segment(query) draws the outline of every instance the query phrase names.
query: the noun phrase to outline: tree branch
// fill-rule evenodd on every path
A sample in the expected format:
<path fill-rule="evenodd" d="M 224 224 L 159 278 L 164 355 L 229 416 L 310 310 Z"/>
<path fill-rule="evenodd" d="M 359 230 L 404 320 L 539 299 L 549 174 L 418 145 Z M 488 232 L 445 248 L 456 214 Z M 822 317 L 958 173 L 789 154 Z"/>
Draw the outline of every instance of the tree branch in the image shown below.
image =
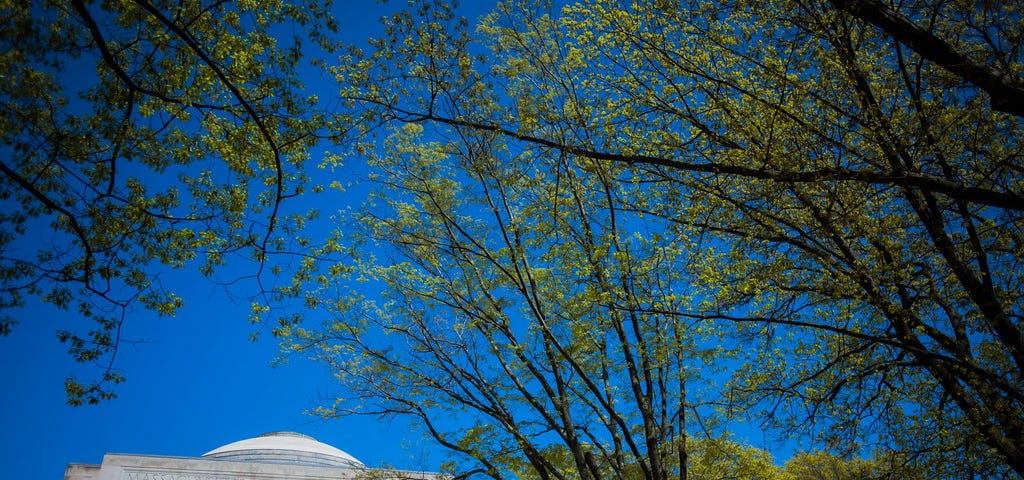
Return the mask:
<path fill-rule="evenodd" d="M 992 109 L 1024 118 L 1024 89 L 1008 75 L 988 65 L 976 62 L 954 48 L 951 44 L 914 24 L 877 0 L 829 0 L 835 7 L 873 25 L 916 52 L 920 56 L 936 64 L 989 94 Z"/>
<path fill-rule="evenodd" d="M 569 145 L 549 139 L 521 133 L 499 125 L 438 116 L 432 112 L 421 114 L 404 111 L 392 106 L 382 105 L 397 114 L 395 119 L 410 123 L 433 122 L 453 126 L 487 131 L 537 145 L 551 148 L 582 157 L 631 164 L 641 164 L 661 166 L 683 171 L 716 175 L 735 175 L 747 178 L 769 180 L 782 183 L 851 182 L 875 185 L 889 185 L 920 189 L 945 195 L 951 198 L 978 204 L 1024 212 L 1024 197 L 1014 193 L 961 185 L 940 177 L 916 172 L 881 173 L 843 168 L 833 168 L 804 171 L 793 171 L 711 163 L 694 163 L 661 157 L 604 152 L 573 145 Z"/>

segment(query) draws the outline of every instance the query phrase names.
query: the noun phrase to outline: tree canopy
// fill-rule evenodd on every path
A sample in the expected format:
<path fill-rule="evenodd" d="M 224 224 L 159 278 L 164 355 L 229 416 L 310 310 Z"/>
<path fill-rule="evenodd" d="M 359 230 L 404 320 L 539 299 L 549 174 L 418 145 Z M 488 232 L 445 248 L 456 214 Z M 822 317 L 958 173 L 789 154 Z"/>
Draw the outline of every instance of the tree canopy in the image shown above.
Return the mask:
<path fill-rule="evenodd" d="M 422 0 L 384 19 L 384 33 L 365 49 L 332 43 L 329 8 L 313 2 L 77 2 L 3 6 L 3 146 L 0 228 L 0 305 L 9 309 L 34 296 L 95 321 L 92 333 L 61 332 L 79 362 L 110 358 L 129 304 L 171 315 L 181 300 L 159 284 L 159 267 L 196 266 L 208 274 L 234 252 L 253 262 L 257 281 L 286 272 L 264 267 L 275 251 L 301 255 L 281 286 L 259 284 L 255 315 L 274 323 L 285 354 L 305 353 L 327 364 L 339 382 L 339 396 L 317 411 L 326 417 L 355 413 L 408 416 L 453 454 L 452 470 L 460 477 L 704 479 L 710 468 L 743 476 L 804 478 L 808 469 L 868 476 L 1008 477 L 1024 475 L 1024 337 L 1022 333 L 1024 228 L 1024 14 L 1020 1 L 692 0 L 552 2 L 509 0 L 475 24 L 459 17 L 447 2 Z M 374 190 L 365 206 L 337 216 L 337 230 L 314 244 L 297 235 L 311 214 L 286 214 L 281 202 L 316 188 L 304 169 L 319 141 L 328 138 L 343 143 L 345 154 L 322 162 L 365 160 Z M 738 419 L 815 446 L 780 470 L 759 453 L 722 437 Z M 329 112 L 303 88 L 302 45 L 306 40 L 340 58 L 322 61 L 338 81 Z M 93 384 L 68 383 L 71 401 L 99 401 L 121 377 L 111 367 Z M 95 70 L 96 82 L 73 85 L 60 74 Z M 25 245 L 39 231 L 56 232 L 42 245 Z M 296 312 L 271 309 L 296 298 Z"/>
<path fill-rule="evenodd" d="M 160 283 L 160 270 L 189 265 L 209 274 L 232 253 L 254 262 L 253 274 L 260 280 L 268 252 L 286 249 L 282 239 L 292 238 L 303 217 L 282 210 L 282 202 L 307 188 L 304 169 L 321 123 L 314 111 L 316 97 L 304 92 L 299 70 L 304 46 L 331 49 L 324 36 L 335 28 L 324 2 L 119 1 L 93 2 L 78 0 L 67 2 L 0 2 L 0 109 L 0 139 L 3 157 L 0 161 L 0 280 L 0 333 L 7 335 L 17 324 L 13 309 L 41 300 L 68 312 L 66 321 L 57 333 L 77 362 L 98 365 L 100 374 L 66 380 L 68 402 L 77 404 L 111 398 L 123 375 L 113 363 L 122 323 L 134 308 L 170 316 L 183 302 L 172 287 Z M 281 36 L 281 25 L 294 25 L 295 39 Z"/>
<path fill-rule="evenodd" d="M 433 436 L 468 460 L 465 469 L 500 478 L 524 464 L 542 478 L 606 478 L 637 467 L 645 478 L 686 477 L 684 438 L 702 423 L 750 414 L 783 435 L 811 438 L 840 455 L 883 450 L 945 478 L 1024 474 L 1024 338 L 1021 331 L 1021 114 L 1014 105 L 1022 86 L 1022 22 L 1019 2 L 934 2 L 898 3 L 783 0 L 695 1 L 642 2 L 591 1 L 556 7 L 543 2 L 505 2 L 472 29 L 442 4 L 420 3 L 416 11 L 390 17 L 387 33 L 369 52 L 353 50 L 334 68 L 349 108 L 367 122 L 358 150 L 368 152 L 380 171 L 378 201 L 356 217 L 364 228 L 345 247 L 353 260 L 335 264 L 306 295 L 326 308 L 332 316 L 323 327 L 280 327 L 292 350 L 311 350 L 335 370 L 347 394 L 321 412 L 330 415 L 351 410 L 412 415 L 434 428 L 439 418 L 459 418 L 454 432 L 431 428 Z M 556 468 L 547 444 L 567 445 L 572 469 Z M 381 296 L 346 291 L 346 279 L 369 281 Z"/>

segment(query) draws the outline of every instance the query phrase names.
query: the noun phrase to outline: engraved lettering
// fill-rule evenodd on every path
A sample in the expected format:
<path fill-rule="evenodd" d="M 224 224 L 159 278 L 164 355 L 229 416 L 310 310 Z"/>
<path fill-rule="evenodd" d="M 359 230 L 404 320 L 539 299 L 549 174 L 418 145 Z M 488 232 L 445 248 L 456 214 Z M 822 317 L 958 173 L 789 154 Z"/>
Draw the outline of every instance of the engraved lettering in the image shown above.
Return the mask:
<path fill-rule="evenodd" d="M 135 472 L 129 471 L 123 476 L 123 480 L 232 480 L 228 477 L 211 475 L 199 474 L 160 473 L 148 472 Z"/>

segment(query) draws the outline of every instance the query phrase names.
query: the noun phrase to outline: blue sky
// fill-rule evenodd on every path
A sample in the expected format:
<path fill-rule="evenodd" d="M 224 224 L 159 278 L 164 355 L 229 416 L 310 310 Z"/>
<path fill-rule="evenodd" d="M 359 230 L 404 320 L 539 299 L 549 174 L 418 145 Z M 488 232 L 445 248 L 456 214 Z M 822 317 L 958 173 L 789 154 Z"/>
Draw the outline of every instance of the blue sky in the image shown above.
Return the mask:
<path fill-rule="evenodd" d="M 123 369 L 128 381 L 117 388 L 118 398 L 95 406 L 71 407 L 64 403 L 63 378 L 79 370 L 53 335 L 66 318 L 46 306 L 32 306 L 21 311 L 21 322 L 8 337 L 0 337 L 0 381 L 4 387 L 0 392 L 0 479 L 61 479 L 67 463 L 100 463 L 106 452 L 184 456 L 197 456 L 222 445 L 270 431 L 287 430 L 305 433 L 347 452 L 371 467 L 386 464 L 403 469 L 436 470 L 445 458 L 429 441 L 401 421 L 389 422 L 367 416 L 326 421 L 303 414 L 336 389 L 327 370 L 300 357 L 273 368 L 278 346 L 266 331 L 256 343 L 248 340 L 255 327 L 248 322 L 250 303 L 239 296 L 254 293 L 236 289 L 230 293 L 192 270 L 161 272 L 161 281 L 187 301 L 173 319 L 137 312 L 127 322 L 121 338 L 127 339 L 118 352 L 117 367 Z M 382 4 L 368 0 L 341 0 L 336 9 L 342 41 L 359 42 L 379 30 L 378 17 L 405 4 L 402 0 Z M 494 6 L 493 0 L 467 1 L 459 11 L 474 20 Z M 357 194 L 323 202 L 324 219 L 337 209 L 358 204 Z M 329 97 L 335 87 L 328 82 L 309 80 L 321 98 Z M 777 445 L 754 434 L 749 440 L 763 447 Z M 359 171 L 357 159 L 351 171 Z"/>
<path fill-rule="evenodd" d="M 415 446 L 418 436 L 399 423 L 388 424 L 367 417 L 324 422 L 301 413 L 332 388 L 328 373 L 319 366 L 299 359 L 272 369 L 269 365 L 277 350 L 269 335 L 254 344 L 245 338 L 252 328 L 246 320 L 247 305 L 228 301 L 222 290 L 201 280 L 186 292 L 190 302 L 175 318 L 132 318 L 124 336 L 144 343 L 122 345 L 117 363 L 125 369 L 129 380 L 118 388 L 119 398 L 96 406 L 71 407 L 64 404 L 62 381 L 72 365 L 53 337 L 50 322 L 38 322 L 52 312 L 36 308 L 11 336 L 0 339 L 0 361 L 5 365 L 4 392 L 0 398 L 3 434 L 0 478 L 37 479 L 60 479 L 68 462 L 99 463 L 106 452 L 198 456 L 221 445 L 268 431 L 287 430 L 303 432 L 342 449 L 371 466 L 385 462 L 404 468 L 435 468 L 441 457 L 434 455 L 428 463 L 418 462 L 423 450 Z M 179 275 L 184 286 L 189 275 Z"/>
<path fill-rule="evenodd" d="M 400 422 L 387 423 L 371 417 L 324 421 L 303 414 L 334 387 L 327 370 L 299 358 L 277 367 L 270 366 L 278 348 L 269 334 L 254 343 L 247 339 L 254 327 L 248 323 L 249 303 L 235 299 L 196 272 L 182 271 L 162 273 L 162 279 L 187 301 L 174 318 L 159 318 L 147 313 L 130 317 L 121 336 L 134 342 L 121 345 L 116 364 L 125 371 L 128 381 L 117 388 L 118 398 L 96 406 L 70 407 L 64 403 L 63 379 L 76 368 L 54 336 L 58 313 L 44 306 L 31 306 L 20 312 L 20 323 L 8 337 L 0 337 L 0 383 L 0 453 L 0 479 L 61 479 L 67 463 L 100 463 L 106 452 L 186 456 L 198 456 L 221 445 L 269 431 L 286 430 L 302 432 L 348 452 L 371 467 L 384 464 L 410 469 L 436 469 L 444 457 L 430 448 L 419 435 Z M 341 0 L 335 9 L 344 41 L 360 41 L 380 27 L 376 20 L 387 11 L 402 7 L 406 2 L 394 1 L 383 5 L 367 0 Z M 494 5 L 492 1 L 469 1 L 461 10 L 473 20 Z"/>

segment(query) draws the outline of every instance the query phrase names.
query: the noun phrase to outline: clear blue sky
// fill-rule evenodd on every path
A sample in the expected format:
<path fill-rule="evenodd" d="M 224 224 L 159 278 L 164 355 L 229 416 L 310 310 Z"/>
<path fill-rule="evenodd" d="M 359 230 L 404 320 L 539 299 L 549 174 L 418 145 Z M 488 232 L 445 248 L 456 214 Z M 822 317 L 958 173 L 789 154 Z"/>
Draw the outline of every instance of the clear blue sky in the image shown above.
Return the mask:
<path fill-rule="evenodd" d="M 443 459 L 437 452 L 424 459 L 425 447 L 420 436 L 399 422 L 388 424 L 372 418 L 353 418 L 326 422 L 302 414 L 335 387 L 324 368 L 299 359 L 278 367 L 270 368 L 277 346 L 268 334 L 255 344 L 247 339 L 253 328 L 247 321 L 249 303 L 232 300 L 222 289 L 193 272 L 169 272 L 161 280 L 178 291 L 188 302 L 173 319 L 148 315 L 129 318 L 122 337 L 141 342 L 122 345 L 116 361 L 129 379 L 116 390 L 120 398 L 95 406 L 71 407 L 64 404 L 63 380 L 75 367 L 52 332 L 59 327 L 53 311 L 41 307 L 27 308 L 20 314 L 21 322 L 8 337 L 0 337 L 0 479 L 53 480 L 62 478 L 67 463 L 100 463 L 106 452 L 188 456 L 197 456 L 226 443 L 277 430 L 299 431 L 345 451 L 372 467 L 384 463 L 407 469 L 435 469 Z M 383 6 L 369 0 L 340 0 L 336 9 L 344 40 L 358 41 L 378 29 L 377 18 L 388 10 L 403 7 L 405 2 L 393 1 Z M 472 20 L 493 6 L 495 1 L 467 1 L 462 9 Z"/>

